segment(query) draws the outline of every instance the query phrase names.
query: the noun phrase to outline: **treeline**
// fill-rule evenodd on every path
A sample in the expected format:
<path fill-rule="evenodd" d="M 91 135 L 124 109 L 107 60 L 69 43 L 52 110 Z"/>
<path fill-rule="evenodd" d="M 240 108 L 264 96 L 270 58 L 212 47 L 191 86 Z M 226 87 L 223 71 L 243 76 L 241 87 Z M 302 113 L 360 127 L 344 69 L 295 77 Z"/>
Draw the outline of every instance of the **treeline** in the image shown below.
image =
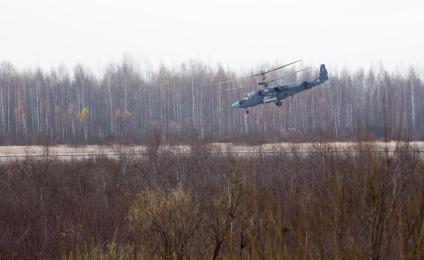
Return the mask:
<path fill-rule="evenodd" d="M 196 61 L 192 61 L 173 67 L 161 66 L 156 70 L 147 65 L 139 65 L 125 58 L 121 63 L 110 64 L 100 76 L 81 66 L 77 66 L 70 72 L 65 69 L 43 71 L 39 69 L 17 70 L 9 63 L 1 63 L 0 68 L 0 144 L 105 143 L 116 142 L 143 143 L 148 141 L 153 131 L 161 133 L 165 140 L 177 142 L 188 142 L 194 139 L 209 141 L 255 141 L 260 142 L 313 140 L 322 136 L 335 140 L 356 139 L 359 135 L 379 139 L 423 139 L 424 132 L 424 83 L 412 68 L 408 74 L 390 73 L 383 69 L 350 71 L 346 70 L 340 72 L 328 65 L 330 81 L 324 85 L 284 100 L 283 106 L 279 108 L 272 104 L 252 108 L 248 116 L 241 110 L 232 109 L 230 105 L 255 87 L 227 91 L 223 89 L 230 87 L 236 87 L 244 83 L 216 84 L 221 81 L 243 76 L 229 69 Z M 296 76 L 292 75 L 284 80 L 293 81 L 313 78 L 317 74 L 313 71 Z"/>

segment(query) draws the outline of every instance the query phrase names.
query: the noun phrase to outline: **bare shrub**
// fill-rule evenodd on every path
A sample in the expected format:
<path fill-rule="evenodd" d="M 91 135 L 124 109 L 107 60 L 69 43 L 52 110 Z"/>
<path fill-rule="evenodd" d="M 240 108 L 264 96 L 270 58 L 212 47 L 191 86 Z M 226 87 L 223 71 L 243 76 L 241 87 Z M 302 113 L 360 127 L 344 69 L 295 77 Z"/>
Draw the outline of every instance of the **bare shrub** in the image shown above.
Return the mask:
<path fill-rule="evenodd" d="M 49 160 L 17 161 L 0 165 L 0 259 L 57 259 L 62 257 L 75 259 L 113 259 L 117 258 L 130 259 L 290 259 L 294 258 L 323 259 L 343 258 L 372 259 L 422 258 L 424 230 L 424 161 L 420 152 L 409 145 L 399 144 L 394 153 L 379 151 L 365 143 L 357 146 L 350 152 L 333 152 L 331 147 L 317 143 L 311 153 L 301 149 L 288 149 L 286 153 L 263 154 L 252 156 L 236 156 L 202 146 L 192 149 L 196 153 L 180 154 L 157 153 L 153 158 L 148 155 L 144 158 L 124 155 L 116 159 L 99 158 L 95 160 L 59 161 L 48 156 Z"/>
<path fill-rule="evenodd" d="M 199 213 L 199 205 L 194 204 L 190 195 L 185 192 L 182 185 L 178 185 L 176 189 L 170 192 L 166 192 L 159 190 L 147 190 L 138 196 L 135 200 L 130 209 L 128 219 L 129 230 L 142 245 L 141 251 L 146 253 L 150 256 L 158 256 L 164 259 L 183 259 L 187 257 L 188 253 L 192 248 L 193 240 L 196 232 L 197 232 L 202 221 L 202 217 Z"/>

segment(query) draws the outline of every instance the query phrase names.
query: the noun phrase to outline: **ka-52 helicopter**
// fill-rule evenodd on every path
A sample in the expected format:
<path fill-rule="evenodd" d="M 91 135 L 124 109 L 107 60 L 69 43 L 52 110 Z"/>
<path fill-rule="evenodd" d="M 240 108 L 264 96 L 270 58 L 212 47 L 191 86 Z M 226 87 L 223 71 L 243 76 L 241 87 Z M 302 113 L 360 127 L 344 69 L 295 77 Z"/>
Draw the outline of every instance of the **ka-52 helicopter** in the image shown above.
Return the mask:
<path fill-rule="evenodd" d="M 269 73 L 283 68 L 301 61 L 299 60 L 274 68 L 256 73 L 248 77 L 256 77 L 261 76 L 261 81 L 255 83 L 263 88 L 249 93 L 243 99 L 232 104 L 232 108 L 246 108 L 256 106 L 261 104 L 274 102 L 276 106 L 281 106 L 282 104 L 281 100 L 290 96 L 292 97 L 298 93 L 315 87 L 323 83 L 329 79 L 325 64 L 321 64 L 318 78 L 311 80 L 294 83 L 270 85 L 270 84 L 287 76 L 287 75 L 269 80 L 266 79 L 266 75 Z M 307 68 L 303 68 L 292 73 L 297 73 L 306 70 Z M 243 87 L 236 87 L 238 88 L 225 89 L 228 90 L 238 89 Z M 231 82 L 235 80 L 232 80 L 221 82 L 222 83 Z M 248 114 L 249 110 L 246 110 L 246 114 Z"/>

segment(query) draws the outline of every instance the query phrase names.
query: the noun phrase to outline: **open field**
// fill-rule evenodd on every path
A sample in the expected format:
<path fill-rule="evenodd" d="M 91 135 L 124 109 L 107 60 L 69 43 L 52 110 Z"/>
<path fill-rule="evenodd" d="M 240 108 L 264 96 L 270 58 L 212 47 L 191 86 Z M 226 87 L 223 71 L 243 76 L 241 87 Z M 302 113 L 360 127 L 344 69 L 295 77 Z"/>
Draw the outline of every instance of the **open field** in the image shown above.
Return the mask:
<path fill-rule="evenodd" d="M 251 146 L 226 143 L 214 143 L 206 145 L 208 152 L 216 154 L 231 154 L 235 156 L 247 156 L 261 154 L 274 154 L 283 153 L 290 154 L 295 151 L 298 153 L 307 153 L 315 151 L 317 147 L 325 148 L 328 152 L 345 153 L 353 153 L 357 150 L 359 146 L 367 146 L 375 152 L 387 152 L 391 154 L 395 151 L 397 146 L 408 144 L 410 148 L 424 153 L 424 142 L 391 142 L 364 142 L 360 143 L 354 142 L 339 142 L 317 143 L 280 143 Z M 133 146 L 111 145 L 96 145 L 74 146 L 59 145 L 46 147 L 40 146 L 0 146 L 0 161 L 7 161 L 24 159 L 30 157 L 34 159 L 39 159 L 48 156 L 54 158 L 65 160 L 74 159 L 86 159 L 101 156 L 114 159 L 118 158 L 120 154 L 130 155 L 135 157 L 144 156 L 148 153 L 150 147 L 137 145 Z M 160 152 L 179 154 L 190 154 L 192 147 L 187 145 L 177 145 L 173 146 L 167 145 L 162 145 L 155 148 Z"/>

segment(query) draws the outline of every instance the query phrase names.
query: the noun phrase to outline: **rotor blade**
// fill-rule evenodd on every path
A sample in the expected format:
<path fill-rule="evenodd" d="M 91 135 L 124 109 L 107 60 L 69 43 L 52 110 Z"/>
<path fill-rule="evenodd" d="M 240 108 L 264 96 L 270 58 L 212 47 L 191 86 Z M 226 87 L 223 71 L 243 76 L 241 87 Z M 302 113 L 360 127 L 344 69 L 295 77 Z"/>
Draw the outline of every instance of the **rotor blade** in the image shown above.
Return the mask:
<path fill-rule="evenodd" d="M 312 68 L 310 67 L 307 67 L 303 68 L 299 70 L 286 74 L 280 77 L 269 80 L 268 83 L 274 82 L 274 81 L 288 77 L 288 76 L 296 74 L 302 71 L 308 70 Z"/>
<path fill-rule="evenodd" d="M 234 82 L 239 80 L 241 79 L 230 79 L 232 80 L 220 81 L 216 83 L 217 85 L 229 83 Z"/>
<path fill-rule="evenodd" d="M 283 68 L 296 63 L 301 61 L 303 60 L 297 60 L 295 61 L 290 63 L 274 68 L 270 69 L 266 71 L 261 72 L 253 75 L 251 76 L 258 76 L 266 74 L 279 69 Z"/>
<path fill-rule="evenodd" d="M 218 85 L 230 83 L 238 81 L 242 81 L 248 79 L 252 78 L 250 77 L 252 76 L 245 76 L 238 78 L 229 80 L 216 82 L 216 85 Z"/>
<path fill-rule="evenodd" d="M 228 91 L 239 89 L 253 87 L 251 86 L 240 86 L 242 87 L 238 87 L 225 89 L 223 90 Z"/>
<path fill-rule="evenodd" d="M 276 68 L 271 69 L 265 72 L 266 73 L 267 73 L 283 68 L 288 66 L 299 62 L 302 61 L 301 59 L 281 66 L 280 66 Z"/>

